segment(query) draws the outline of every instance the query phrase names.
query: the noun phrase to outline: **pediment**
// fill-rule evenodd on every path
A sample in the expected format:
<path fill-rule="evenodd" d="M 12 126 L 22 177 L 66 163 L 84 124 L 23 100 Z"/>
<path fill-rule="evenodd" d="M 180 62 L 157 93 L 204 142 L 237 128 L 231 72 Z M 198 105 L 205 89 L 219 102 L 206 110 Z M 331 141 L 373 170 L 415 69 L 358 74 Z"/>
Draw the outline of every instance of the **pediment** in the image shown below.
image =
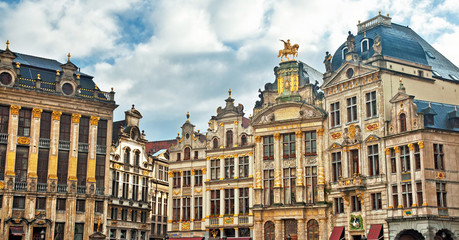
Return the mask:
<path fill-rule="evenodd" d="M 284 103 L 278 104 L 269 108 L 265 109 L 256 116 L 252 121 L 254 125 L 265 124 L 288 121 L 306 119 L 320 119 L 324 117 L 325 113 L 319 108 L 309 104 L 296 102 L 291 102 L 289 103 Z"/>
<path fill-rule="evenodd" d="M 329 148 L 329 150 L 337 149 L 341 149 L 342 147 L 342 145 L 338 143 L 333 143 Z"/>
<path fill-rule="evenodd" d="M 369 142 L 381 140 L 379 139 L 381 138 L 373 134 L 369 135 L 365 140 L 365 142 Z"/>
<path fill-rule="evenodd" d="M 338 85 L 345 82 L 370 75 L 380 70 L 376 67 L 368 65 L 360 65 L 354 62 L 349 62 L 345 64 L 344 64 L 331 75 L 321 87 L 323 89 L 324 89 Z M 349 73 L 352 72 L 352 74 Z"/>
<path fill-rule="evenodd" d="M 409 99 L 413 99 L 414 97 L 414 96 L 407 94 L 404 92 L 399 92 L 395 95 L 389 100 L 390 103 L 394 103 L 402 101 Z"/>

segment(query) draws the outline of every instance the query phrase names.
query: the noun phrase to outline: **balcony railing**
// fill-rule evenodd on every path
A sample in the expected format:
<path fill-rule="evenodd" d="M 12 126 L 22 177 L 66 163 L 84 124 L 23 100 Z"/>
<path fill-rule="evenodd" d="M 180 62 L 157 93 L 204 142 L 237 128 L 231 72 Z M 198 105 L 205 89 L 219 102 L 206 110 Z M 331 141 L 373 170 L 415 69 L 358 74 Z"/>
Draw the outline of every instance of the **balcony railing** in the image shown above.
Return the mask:
<path fill-rule="evenodd" d="M 96 189 L 95 194 L 98 195 L 104 195 L 104 187 L 96 187 Z"/>
<path fill-rule="evenodd" d="M 49 148 L 50 146 L 50 139 L 43 138 L 39 138 L 39 147 L 42 148 Z"/>
<path fill-rule="evenodd" d="M 78 143 L 78 151 L 81 152 L 88 152 L 89 146 L 89 144 L 87 143 Z"/>
<path fill-rule="evenodd" d="M 201 222 L 199 221 L 195 221 L 194 224 L 194 229 L 201 229 Z"/>
<path fill-rule="evenodd" d="M 106 146 L 104 145 L 96 145 L 96 154 L 106 154 Z"/>
<path fill-rule="evenodd" d="M 86 186 L 80 186 L 82 185 L 78 186 L 77 187 L 77 193 L 80 194 L 86 194 Z"/>
<path fill-rule="evenodd" d="M 57 187 L 57 192 L 62 193 L 66 193 L 67 191 L 68 186 L 65 184 L 58 184 Z"/>
<path fill-rule="evenodd" d="M 249 217 L 247 216 L 239 216 L 239 224 L 249 224 Z"/>
<path fill-rule="evenodd" d="M 173 224 L 172 222 L 172 230 L 179 230 L 179 223 L 178 222 L 174 222 Z"/>
<path fill-rule="evenodd" d="M 219 225 L 219 218 L 217 217 L 210 217 L 209 221 L 210 219 L 210 225 L 215 225 L 213 226 L 218 225 Z"/>
<path fill-rule="evenodd" d="M 45 183 L 37 183 L 37 192 L 46 192 L 47 190 L 47 184 Z"/>
<path fill-rule="evenodd" d="M 23 191 L 27 190 L 27 182 L 15 182 L 15 190 L 19 191 Z"/>
<path fill-rule="evenodd" d="M 59 140 L 59 149 L 62 150 L 70 150 L 70 141 L 63 140 Z"/>
<path fill-rule="evenodd" d="M 8 142 L 8 134 L 6 133 L 0 133 L 0 143 L 4 143 L 7 144 Z"/>

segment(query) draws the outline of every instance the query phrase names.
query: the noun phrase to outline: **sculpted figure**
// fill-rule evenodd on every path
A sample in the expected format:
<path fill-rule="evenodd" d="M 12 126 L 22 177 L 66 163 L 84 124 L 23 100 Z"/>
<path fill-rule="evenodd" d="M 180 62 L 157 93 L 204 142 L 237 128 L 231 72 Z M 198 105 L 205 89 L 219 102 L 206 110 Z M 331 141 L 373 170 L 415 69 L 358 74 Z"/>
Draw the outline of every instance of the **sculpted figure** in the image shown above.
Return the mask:
<path fill-rule="evenodd" d="M 326 72 L 330 72 L 331 70 L 331 62 L 332 56 L 327 50 L 324 61 L 322 62 L 325 64 Z"/>

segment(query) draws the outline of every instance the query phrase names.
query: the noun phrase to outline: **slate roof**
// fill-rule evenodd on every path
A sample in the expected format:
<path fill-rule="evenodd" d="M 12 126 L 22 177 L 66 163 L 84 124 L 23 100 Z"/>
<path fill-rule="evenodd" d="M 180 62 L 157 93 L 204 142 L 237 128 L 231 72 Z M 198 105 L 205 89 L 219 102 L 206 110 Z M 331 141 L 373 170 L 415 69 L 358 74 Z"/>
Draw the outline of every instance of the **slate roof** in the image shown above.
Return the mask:
<path fill-rule="evenodd" d="M 459 131 L 459 129 L 454 127 L 449 118 L 457 117 L 459 118 L 458 112 L 455 110 L 455 106 L 453 105 L 441 103 L 434 102 L 430 102 L 430 111 L 434 111 L 437 115 L 434 115 L 434 125 L 425 126 L 425 128 L 437 129 L 453 131 Z M 417 106 L 417 112 L 420 113 L 426 112 L 426 109 L 429 109 L 429 102 L 421 100 L 414 99 L 413 101 Z"/>
<path fill-rule="evenodd" d="M 409 27 L 393 23 L 391 23 L 390 27 L 385 25 L 379 25 L 355 35 L 355 49 L 363 61 L 373 56 L 374 52 L 372 47 L 374 41 L 375 33 L 377 33 L 381 38 L 382 55 L 391 57 L 416 63 L 431 66 L 433 70 L 441 76 L 433 76 L 439 79 L 457 81 L 451 75 L 455 76 L 459 79 L 459 68 L 450 61 L 428 43 L 425 40 Z M 343 63 L 342 50 L 346 47 L 344 42 L 335 52 L 332 59 L 332 71 L 337 70 Z M 369 50 L 362 53 L 361 41 L 364 39 L 368 39 L 369 43 Z"/>

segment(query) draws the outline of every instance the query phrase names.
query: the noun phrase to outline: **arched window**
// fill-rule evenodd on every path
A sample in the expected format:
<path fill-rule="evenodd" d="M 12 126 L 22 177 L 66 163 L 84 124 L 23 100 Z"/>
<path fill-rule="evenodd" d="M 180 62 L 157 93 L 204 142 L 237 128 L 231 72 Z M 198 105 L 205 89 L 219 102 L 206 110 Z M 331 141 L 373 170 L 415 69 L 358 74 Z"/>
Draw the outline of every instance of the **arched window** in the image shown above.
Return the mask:
<path fill-rule="evenodd" d="M 213 147 L 214 149 L 218 149 L 219 147 L 218 143 L 218 139 L 216 138 L 214 138 L 213 141 Z"/>
<path fill-rule="evenodd" d="M 233 146 L 233 134 L 232 130 L 228 130 L 226 133 L 226 147 L 229 148 Z"/>
<path fill-rule="evenodd" d="M 399 117 L 400 121 L 400 132 L 404 132 L 407 131 L 406 120 L 406 116 L 403 112 L 402 115 L 401 113 Z"/>
<path fill-rule="evenodd" d="M 275 226 L 273 222 L 271 221 L 269 221 L 265 223 L 264 230 L 264 240 L 275 240 Z"/>
<path fill-rule="evenodd" d="M 365 52 L 369 50 L 369 43 L 368 39 L 363 39 L 361 42 L 361 52 Z"/>
<path fill-rule="evenodd" d="M 126 148 L 125 150 L 124 157 L 124 162 L 126 165 L 130 164 L 130 150 L 131 152 L 130 148 Z"/>
<path fill-rule="evenodd" d="M 241 140 L 241 145 L 243 146 L 247 145 L 247 136 L 246 135 L 242 135 Z"/>
<path fill-rule="evenodd" d="M 190 160 L 190 147 L 186 147 L 184 150 L 184 160 Z"/>
<path fill-rule="evenodd" d="M 308 220 L 307 227 L 307 240 L 318 240 L 319 238 L 319 225 L 317 221 L 313 219 L 309 221 Z"/>
<path fill-rule="evenodd" d="M 348 53 L 348 48 L 346 47 L 342 49 L 342 59 L 344 60 L 346 56 L 347 51 Z"/>
<path fill-rule="evenodd" d="M 138 151 L 133 152 L 135 153 L 135 166 L 140 166 L 140 152 Z"/>

